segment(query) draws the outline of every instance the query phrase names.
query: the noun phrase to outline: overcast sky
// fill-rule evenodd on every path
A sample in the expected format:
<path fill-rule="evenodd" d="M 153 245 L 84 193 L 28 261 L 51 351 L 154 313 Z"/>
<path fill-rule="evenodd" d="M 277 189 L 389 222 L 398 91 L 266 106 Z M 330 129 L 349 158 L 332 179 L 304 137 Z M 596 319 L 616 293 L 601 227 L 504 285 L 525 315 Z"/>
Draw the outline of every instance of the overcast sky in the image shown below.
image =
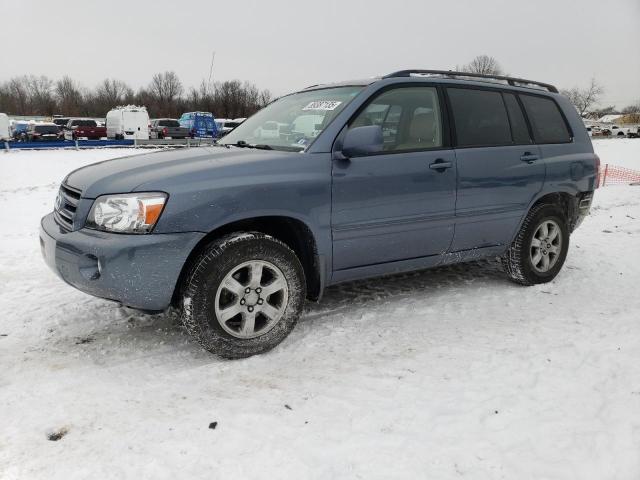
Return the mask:
<path fill-rule="evenodd" d="M 21 74 L 47 75 L 56 79 L 67 73 L 88 87 L 107 77 L 124 80 L 136 89 L 147 84 L 155 71 L 176 70 L 186 87 L 195 86 L 208 77 L 212 52 L 215 51 L 214 80 L 240 79 L 249 81 L 278 95 L 313 84 L 379 75 L 406 68 L 452 69 L 480 54 L 493 55 L 510 75 L 552 83 L 561 88 L 587 85 L 592 75 L 607 89 L 601 103 L 621 107 L 640 100 L 640 0 L 456 0 L 440 1 L 414 0 L 361 1 L 353 0 L 264 0 L 260 1 L 240 0 L 219 1 L 195 0 L 109 0 L 78 2 L 71 1 L 19 0 L 2 2 L 0 13 L 0 42 L 5 52 L 0 73 L 0 81 Z"/>

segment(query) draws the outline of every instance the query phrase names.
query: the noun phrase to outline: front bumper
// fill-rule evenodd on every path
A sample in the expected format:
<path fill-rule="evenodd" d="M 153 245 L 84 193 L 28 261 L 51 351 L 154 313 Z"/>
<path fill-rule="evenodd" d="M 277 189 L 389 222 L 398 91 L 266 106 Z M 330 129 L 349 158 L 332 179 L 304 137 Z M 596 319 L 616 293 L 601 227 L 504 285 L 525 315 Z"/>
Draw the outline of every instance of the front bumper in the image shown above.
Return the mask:
<path fill-rule="evenodd" d="M 52 213 L 41 219 L 40 238 L 41 249 L 45 261 L 52 270 L 67 283 L 84 292 L 95 296 L 120 302 L 130 307 L 147 310 L 165 310 L 169 305 L 182 267 L 195 246 L 205 235 L 199 232 L 135 235 L 117 234 L 86 229 L 69 232 L 62 229 L 55 221 Z"/>

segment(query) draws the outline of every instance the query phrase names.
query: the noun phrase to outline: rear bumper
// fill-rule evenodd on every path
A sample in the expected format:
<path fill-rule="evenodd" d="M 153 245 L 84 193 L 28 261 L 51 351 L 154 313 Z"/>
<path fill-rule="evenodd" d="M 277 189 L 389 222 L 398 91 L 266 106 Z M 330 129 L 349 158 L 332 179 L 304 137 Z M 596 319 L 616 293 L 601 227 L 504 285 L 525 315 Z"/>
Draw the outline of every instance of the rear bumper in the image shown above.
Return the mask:
<path fill-rule="evenodd" d="M 60 228 L 53 218 L 53 213 L 42 218 L 40 232 L 41 250 L 46 263 L 59 277 L 72 286 L 91 295 L 120 302 L 134 308 L 149 310 L 165 310 L 169 305 L 181 270 L 190 253 L 204 234 L 196 232 L 169 234 L 128 235 L 108 233 L 87 229 L 68 232 Z"/>
<path fill-rule="evenodd" d="M 587 192 L 579 196 L 577 206 L 575 219 L 572 226 L 572 231 L 579 227 L 590 211 L 591 206 L 593 199 L 593 192 Z"/>

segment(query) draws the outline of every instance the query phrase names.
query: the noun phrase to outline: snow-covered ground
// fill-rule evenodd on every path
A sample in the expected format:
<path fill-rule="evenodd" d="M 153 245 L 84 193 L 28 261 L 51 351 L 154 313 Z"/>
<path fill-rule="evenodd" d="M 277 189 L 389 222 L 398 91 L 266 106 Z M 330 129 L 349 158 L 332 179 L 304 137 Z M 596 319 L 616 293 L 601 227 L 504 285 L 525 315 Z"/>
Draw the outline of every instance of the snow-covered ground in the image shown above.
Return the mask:
<path fill-rule="evenodd" d="M 240 361 L 224 361 L 207 354 L 185 335 L 174 314 L 147 316 L 83 294 L 57 280 L 40 259 L 37 228 L 41 216 L 51 210 L 59 181 L 70 169 L 132 151 L 0 152 L 0 479 L 102 479 L 378 478 L 569 479 L 640 479 L 640 186 L 608 187 L 598 190 L 592 214 L 574 235 L 566 266 L 554 283 L 526 288 L 508 282 L 495 262 L 481 262 L 331 288 L 320 305 L 311 305 L 290 337 L 271 353 Z M 603 162 L 640 169 L 640 140 L 604 140 L 594 142 Z M 47 435 L 67 432 L 59 441 L 48 441 Z"/>

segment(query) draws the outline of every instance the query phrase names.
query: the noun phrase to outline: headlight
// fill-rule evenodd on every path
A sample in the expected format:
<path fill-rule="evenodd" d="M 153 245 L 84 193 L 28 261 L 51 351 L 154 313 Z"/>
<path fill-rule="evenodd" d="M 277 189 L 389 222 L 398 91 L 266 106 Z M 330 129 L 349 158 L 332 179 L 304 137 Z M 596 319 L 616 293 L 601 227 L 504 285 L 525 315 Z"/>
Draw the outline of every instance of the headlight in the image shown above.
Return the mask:
<path fill-rule="evenodd" d="M 94 202 L 87 219 L 86 227 L 95 229 L 113 232 L 143 234 L 151 231 L 159 218 L 167 198 L 167 194 L 158 192 L 150 193 L 137 193 L 99 196 Z"/>

